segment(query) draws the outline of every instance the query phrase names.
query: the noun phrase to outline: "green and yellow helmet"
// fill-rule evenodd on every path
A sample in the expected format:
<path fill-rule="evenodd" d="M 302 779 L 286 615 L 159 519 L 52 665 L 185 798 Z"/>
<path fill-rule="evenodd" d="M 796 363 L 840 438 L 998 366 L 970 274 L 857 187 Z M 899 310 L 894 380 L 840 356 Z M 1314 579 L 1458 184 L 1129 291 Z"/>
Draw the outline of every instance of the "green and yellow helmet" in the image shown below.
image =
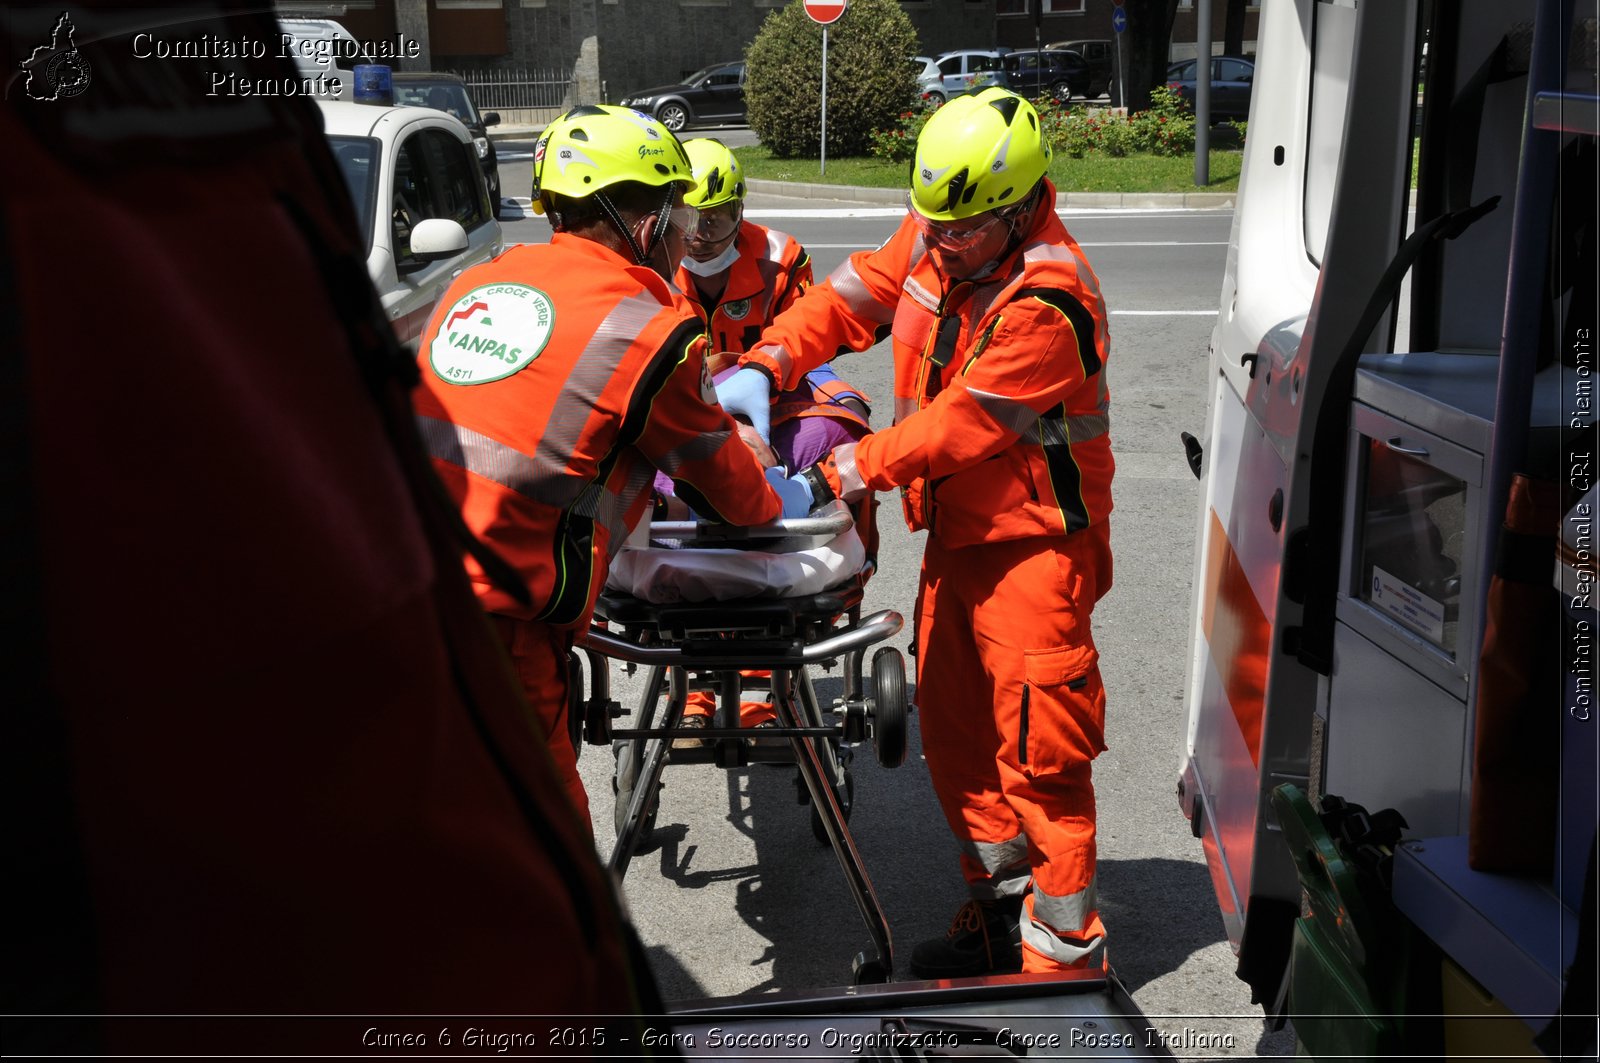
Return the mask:
<path fill-rule="evenodd" d="M 730 149 L 717 140 L 706 138 L 696 138 L 684 142 L 683 146 L 691 164 L 695 187 L 685 198 L 685 202 L 702 210 L 745 199 L 746 188 L 741 167 Z"/>
<path fill-rule="evenodd" d="M 535 146 L 533 169 L 533 198 L 536 212 L 543 213 L 543 194 L 550 193 L 575 199 L 586 197 L 620 182 L 634 181 L 653 186 L 681 183 L 687 193 L 694 181 L 690 159 L 673 133 L 655 119 L 635 109 L 606 105 L 576 107 L 554 120 L 541 135 Z"/>
<path fill-rule="evenodd" d="M 911 201 L 918 213 L 935 221 L 955 221 L 1019 202 L 1046 173 L 1052 153 L 1035 108 L 1022 97 L 1004 88 L 992 87 L 975 95 L 956 97 L 940 108 L 927 122 L 917 140 L 911 173 Z"/>

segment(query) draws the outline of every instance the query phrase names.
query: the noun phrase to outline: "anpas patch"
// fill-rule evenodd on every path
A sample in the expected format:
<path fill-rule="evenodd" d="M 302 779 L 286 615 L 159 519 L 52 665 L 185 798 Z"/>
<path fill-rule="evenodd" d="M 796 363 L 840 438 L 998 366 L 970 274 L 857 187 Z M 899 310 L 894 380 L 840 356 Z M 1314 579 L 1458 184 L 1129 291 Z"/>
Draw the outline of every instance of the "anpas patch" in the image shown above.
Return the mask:
<path fill-rule="evenodd" d="M 519 371 L 538 357 L 548 342 L 553 331 L 555 308 L 549 296 L 532 286 L 514 283 L 497 283 L 472 288 L 453 303 L 445 314 L 441 329 L 429 348 L 429 362 L 438 378 L 453 384 L 470 385 L 498 381 Z"/>

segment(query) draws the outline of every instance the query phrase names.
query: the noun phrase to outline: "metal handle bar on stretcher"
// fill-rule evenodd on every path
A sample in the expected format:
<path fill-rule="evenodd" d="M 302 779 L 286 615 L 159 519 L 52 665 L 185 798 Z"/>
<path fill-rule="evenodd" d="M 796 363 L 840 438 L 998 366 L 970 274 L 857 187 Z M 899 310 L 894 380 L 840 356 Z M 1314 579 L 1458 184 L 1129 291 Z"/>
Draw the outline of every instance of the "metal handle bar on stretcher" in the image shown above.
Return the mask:
<path fill-rule="evenodd" d="M 591 627 L 580 635 L 577 641 L 584 647 L 621 661 L 647 665 L 661 664 L 703 669 L 742 667 L 724 654 L 697 654 L 676 646 L 641 646 L 599 628 Z M 800 648 L 799 656 L 786 658 L 778 667 L 794 663 L 811 664 L 841 656 L 845 653 L 891 637 L 903 628 L 903 616 L 894 610 L 884 610 L 866 617 L 854 627 Z"/>
<path fill-rule="evenodd" d="M 655 521 L 649 525 L 652 536 L 674 539 L 727 540 L 740 540 L 750 538 L 778 538 L 792 536 L 836 536 L 848 530 L 852 525 L 851 515 L 847 509 L 841 508 L 820 516 L 784 519 L 757 526 L 742 527 L 711 522 L 691 521 Z"/>

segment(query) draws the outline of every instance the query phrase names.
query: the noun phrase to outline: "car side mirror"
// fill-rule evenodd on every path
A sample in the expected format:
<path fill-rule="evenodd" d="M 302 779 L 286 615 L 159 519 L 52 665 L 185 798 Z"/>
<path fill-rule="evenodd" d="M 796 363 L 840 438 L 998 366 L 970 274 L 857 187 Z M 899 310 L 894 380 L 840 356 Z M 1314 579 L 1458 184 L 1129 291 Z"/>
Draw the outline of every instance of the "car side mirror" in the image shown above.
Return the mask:
<path fill-rule="evenodd" d="M 429 262 L 437 261 L 466 251 L 469 245 L 467 233 L 461 224 L 453 219 L 441 218 L 424 219 L 411 230 L 409 242 L 410 255 L 396 263 L 397 271 L 403 273 L 413 272 Z"/>
<path fill-rule="evenodd" d="M 501 122 L 501 116 L 496 112 L 486 112 L 481 115 L 482 124 L 485 128 L 497 125 Z"/>

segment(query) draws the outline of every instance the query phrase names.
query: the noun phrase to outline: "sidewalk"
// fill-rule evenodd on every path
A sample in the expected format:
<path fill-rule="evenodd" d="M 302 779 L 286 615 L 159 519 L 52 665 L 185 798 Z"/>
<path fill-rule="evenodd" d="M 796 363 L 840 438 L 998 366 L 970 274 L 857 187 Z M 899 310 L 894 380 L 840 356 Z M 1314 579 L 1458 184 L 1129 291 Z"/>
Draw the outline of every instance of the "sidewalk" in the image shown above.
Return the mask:
<path fill-rule="evenodd" d="M 1126 209 L 1207 209 L 1230 208 L 1235 205 L 1237 192 L 1222 193 L 1197 191 L 1180 193 L 1058 193 L 1056 203 L 1057 210 L 1073 208 Z M 752 179 L 747 182 L 751 193 L 859 204 L 899 206 L 905 202 L 905 189 L 874 188 L 809 182 L 786 182 Z M 544 126 L 513 125 L 492 127 L 488 133 L 492 140 L 535 139 L 543 130 Z"/>

